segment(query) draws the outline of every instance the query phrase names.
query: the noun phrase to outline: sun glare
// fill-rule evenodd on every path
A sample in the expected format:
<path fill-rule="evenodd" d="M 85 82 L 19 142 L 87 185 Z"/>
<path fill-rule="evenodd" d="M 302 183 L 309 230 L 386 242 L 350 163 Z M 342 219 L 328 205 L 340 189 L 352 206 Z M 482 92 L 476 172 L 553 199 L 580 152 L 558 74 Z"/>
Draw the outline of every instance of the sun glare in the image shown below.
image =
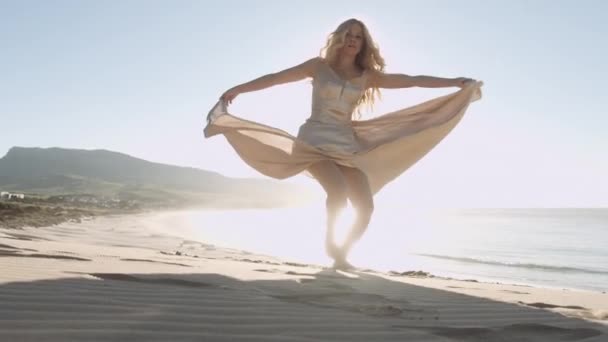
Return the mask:
<path fill-rule="evenodd" d="M 356 214 L 353 208 L 350 203 L 340 212 L 336 222 L 335 229 L 335 237 L 336 241 L 339 245 L 343 244 L 351 228 L 355 221 Z"/>

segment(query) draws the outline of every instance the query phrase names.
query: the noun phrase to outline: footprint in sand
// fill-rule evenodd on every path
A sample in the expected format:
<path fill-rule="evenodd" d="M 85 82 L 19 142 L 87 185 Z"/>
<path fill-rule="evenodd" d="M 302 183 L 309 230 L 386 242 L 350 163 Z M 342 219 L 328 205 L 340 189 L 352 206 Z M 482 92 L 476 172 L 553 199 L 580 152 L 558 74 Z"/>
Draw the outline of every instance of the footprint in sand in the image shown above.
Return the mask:
<path fill-rule="evenodd" d="M 354 292 L 337 292 L 335 293 L 329 293 L 271 296 L 283 301 L 305 304 L 319 307 L 337 309 L 352 312 L 362 313 L 369 316 L 380 317 L 399 317 L 412 320 L 437 320 L 439 316 L 437 311 L 430 309 L 417 306 L 402 300 L 391 300 L 380 295 Z"/>

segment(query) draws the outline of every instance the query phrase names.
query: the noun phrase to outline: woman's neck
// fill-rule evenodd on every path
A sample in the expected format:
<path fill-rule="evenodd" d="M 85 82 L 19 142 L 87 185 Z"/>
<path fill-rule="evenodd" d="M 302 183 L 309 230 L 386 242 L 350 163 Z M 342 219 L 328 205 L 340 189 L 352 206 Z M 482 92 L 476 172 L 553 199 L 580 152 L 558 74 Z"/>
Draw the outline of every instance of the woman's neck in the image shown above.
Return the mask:
<path fill-rule="evenodd" d="M 344 56 L 345 55 L 341 55 L 336 61 L 336 67 L 341 70 L 353 70 L 358 69 L 356 65 L 355 60 L 356 56 L 352 56 L 348 55 Z"/>

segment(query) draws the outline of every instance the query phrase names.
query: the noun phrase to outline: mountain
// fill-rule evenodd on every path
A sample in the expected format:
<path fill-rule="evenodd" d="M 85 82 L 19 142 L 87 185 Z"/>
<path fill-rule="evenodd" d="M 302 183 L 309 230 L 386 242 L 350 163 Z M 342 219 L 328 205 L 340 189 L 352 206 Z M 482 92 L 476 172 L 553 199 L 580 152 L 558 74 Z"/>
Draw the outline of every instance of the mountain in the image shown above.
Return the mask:
<path fill-rule="evenodd" d="M 4 191 L 17 191 L 25 193 L 33 193 L 45 196 L 71 194 L 83 194 L 137 200 L 150 203 L 192 204 L 205 204 L 212 205 L 216 203 L 225 204 L 263 206 L 289 205 L 309 199 L 303 189 L 294 185 L 274 180 L 230 178 L 217 173 L 188 167 L 181 167 L 151 162 L 120 153 L 104 150 L 89 150 L 54 148 L 35 148 L 13 147 L 0 161 L 0 188 Z"/>

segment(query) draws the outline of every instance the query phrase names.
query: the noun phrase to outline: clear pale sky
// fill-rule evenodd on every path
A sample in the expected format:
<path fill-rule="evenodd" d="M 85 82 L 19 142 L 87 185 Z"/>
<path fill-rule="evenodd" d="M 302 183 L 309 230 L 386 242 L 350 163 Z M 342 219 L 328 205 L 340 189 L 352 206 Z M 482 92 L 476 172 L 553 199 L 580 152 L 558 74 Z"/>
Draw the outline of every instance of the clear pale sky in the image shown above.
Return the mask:
<path fill-rule="evenodd" d="M 484 98 L 473 104 L 457 128 L 427 156 L 379 194 L 378 201 L 408 205 L 456 207 L 568 207 L 608 206 L 608 124 L 607 65 L 608 5 L 602 1 L 308 1 L 234 1 L 226 2 L 186 1 L 0 1 L 0 156 L 13 146 L 106 149 L 157 162 L 213 170 L 229 176 L 262 177 L 242 162 L 222 137 L 203 139 L 204 116 L 225 89 L 259 76 L 284 69 L 317 55 L 327 36 L 342 20 L 355 16 L 367 23 L 387 62 L 389 72 L 450 77 L 469 76 L 484 81 Z M 300 82 L 239 96 L 230 110 L 236 115 L 269 124 L 294 134 L 309 114 L 311 84 Z M 454 91 L 450 89 L 402 89 L 383 92 L 384 98 L 370 117 Z M 288 181 L 315 184 L 300 175 Z"/>

